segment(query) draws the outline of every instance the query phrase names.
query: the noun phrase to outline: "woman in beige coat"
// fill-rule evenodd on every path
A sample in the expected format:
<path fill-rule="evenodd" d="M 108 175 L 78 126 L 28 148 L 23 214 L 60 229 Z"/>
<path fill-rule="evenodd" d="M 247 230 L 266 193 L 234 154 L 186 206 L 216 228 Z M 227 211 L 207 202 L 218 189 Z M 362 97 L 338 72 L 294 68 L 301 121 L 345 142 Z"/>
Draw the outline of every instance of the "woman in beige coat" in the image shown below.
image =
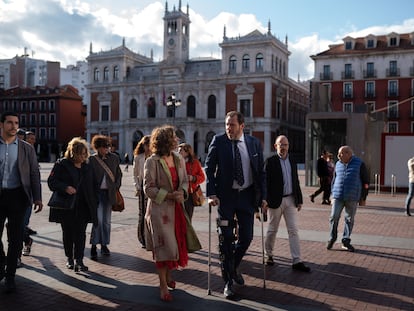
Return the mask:
<path fill-rule="evenodd" d="M 185 236 L 186 234 L 186 225 L 184 213 L 184 201 L 188 196 L 187 190 L 188 184 L 185 161 L 176 151 L 178 144 L 178 139 L 175 133 L 174 127 L 166 125 L 153 130 L 150 142 L 150 147 L 152 154 L 146 161 L 144 167 L 144 191 L 149 200 L 145 217 L 147 227 L 147 231 L 145 235 L 147 249 L 152 250 L 154 259 L 160 282 L 160 298 L 164 301 L 172 301 L 172 296 L 168 289 L 175 289 L 175 283 L 171 276 L 171 270 L 186 266 L 188 261 L 188 256 Z"/>

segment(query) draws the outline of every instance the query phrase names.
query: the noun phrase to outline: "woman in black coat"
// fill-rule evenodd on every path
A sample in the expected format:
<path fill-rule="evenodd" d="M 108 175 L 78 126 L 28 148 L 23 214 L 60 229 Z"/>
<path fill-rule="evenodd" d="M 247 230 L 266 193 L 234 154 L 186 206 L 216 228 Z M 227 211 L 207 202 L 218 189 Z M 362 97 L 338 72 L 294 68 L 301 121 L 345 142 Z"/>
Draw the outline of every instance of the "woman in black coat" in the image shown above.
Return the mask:
<path fill-rule="evenodd" d="M 98 202 L 97 193 L 98 193 L 91 164 L 87 163 L 89 155 L 89 150 L 87 142 L 79 136 L 71 140 L 63 157 L 56 162 L 48 178 L 48 185 L 51 191 L 56 191 L 64 195 L 76 195 L 74 207 L 69 209 L 50 207 L 49 221 L 60 223 L 62 228 L 64 249 L 67 259 L 66 268 L 78 271 L 87 271 L 88 267 L 84 265 L 83 261 L 86 237 L 86 228 L 89 221 L 97 225 L 97 206 Z"/>

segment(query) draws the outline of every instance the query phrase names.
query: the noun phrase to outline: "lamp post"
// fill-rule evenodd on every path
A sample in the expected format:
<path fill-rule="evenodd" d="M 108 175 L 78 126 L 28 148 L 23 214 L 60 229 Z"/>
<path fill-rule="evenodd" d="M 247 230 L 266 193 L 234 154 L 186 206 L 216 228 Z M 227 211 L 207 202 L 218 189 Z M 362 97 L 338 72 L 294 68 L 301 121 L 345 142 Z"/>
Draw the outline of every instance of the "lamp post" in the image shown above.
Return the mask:
<path fill-rule="evenodd" d="M 169 96 L 168 96 L 166 104 L 168 108 L 172 106 L 172 110 L 173 124 L 175 124 L 175 120 L 176 108 L 181 105 L 181 100 L 176 98 L 176 97 L 175 93 L 173 93 Z"/>

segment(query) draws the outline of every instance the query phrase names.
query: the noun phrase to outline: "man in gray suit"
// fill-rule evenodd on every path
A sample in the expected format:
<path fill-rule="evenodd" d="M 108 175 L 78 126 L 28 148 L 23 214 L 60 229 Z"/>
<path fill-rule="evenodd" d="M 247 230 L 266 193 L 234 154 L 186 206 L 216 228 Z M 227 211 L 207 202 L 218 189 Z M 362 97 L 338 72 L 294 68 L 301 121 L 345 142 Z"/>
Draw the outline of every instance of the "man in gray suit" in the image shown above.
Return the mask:
<path fill-rule="evenodd" d="M 19 127 L 19 116 L 14 112 L 5 112 L 1 115 L 0 124 L 1 133 L 0 142 L 0 236 L 2 236 L 6 219 L 7 219 L 7 226 L 8 248 L 6 256 L 1 238 L 0 241 L 0 281 L 6 276 L 5 286 L 7 294 L 16 290 L 15 279 L 16 266 L 23 239 L 23 231 L 22 229 L 26 210 L 30 202 L 34 202 L 34 210 L 36 213 L 42 210 L 41 185 L 39 167 L 34 148 L 26 142 L 17 138 L 17 131 Z"/>

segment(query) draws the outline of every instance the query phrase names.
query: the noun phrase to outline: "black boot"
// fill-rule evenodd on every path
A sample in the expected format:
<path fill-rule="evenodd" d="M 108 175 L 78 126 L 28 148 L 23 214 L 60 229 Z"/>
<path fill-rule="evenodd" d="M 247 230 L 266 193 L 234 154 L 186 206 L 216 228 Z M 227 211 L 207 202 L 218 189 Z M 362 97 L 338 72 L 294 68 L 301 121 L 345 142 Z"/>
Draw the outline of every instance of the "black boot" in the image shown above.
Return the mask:
<path fill-rule="evenodd" d="M 83 260 L 81 259 L 78 260 L 77 259 L 74 267 L 74 271 L 76 272 L 83 271 L 81 272 L 88 271 L 88 267 L 84 265 Z"/>

